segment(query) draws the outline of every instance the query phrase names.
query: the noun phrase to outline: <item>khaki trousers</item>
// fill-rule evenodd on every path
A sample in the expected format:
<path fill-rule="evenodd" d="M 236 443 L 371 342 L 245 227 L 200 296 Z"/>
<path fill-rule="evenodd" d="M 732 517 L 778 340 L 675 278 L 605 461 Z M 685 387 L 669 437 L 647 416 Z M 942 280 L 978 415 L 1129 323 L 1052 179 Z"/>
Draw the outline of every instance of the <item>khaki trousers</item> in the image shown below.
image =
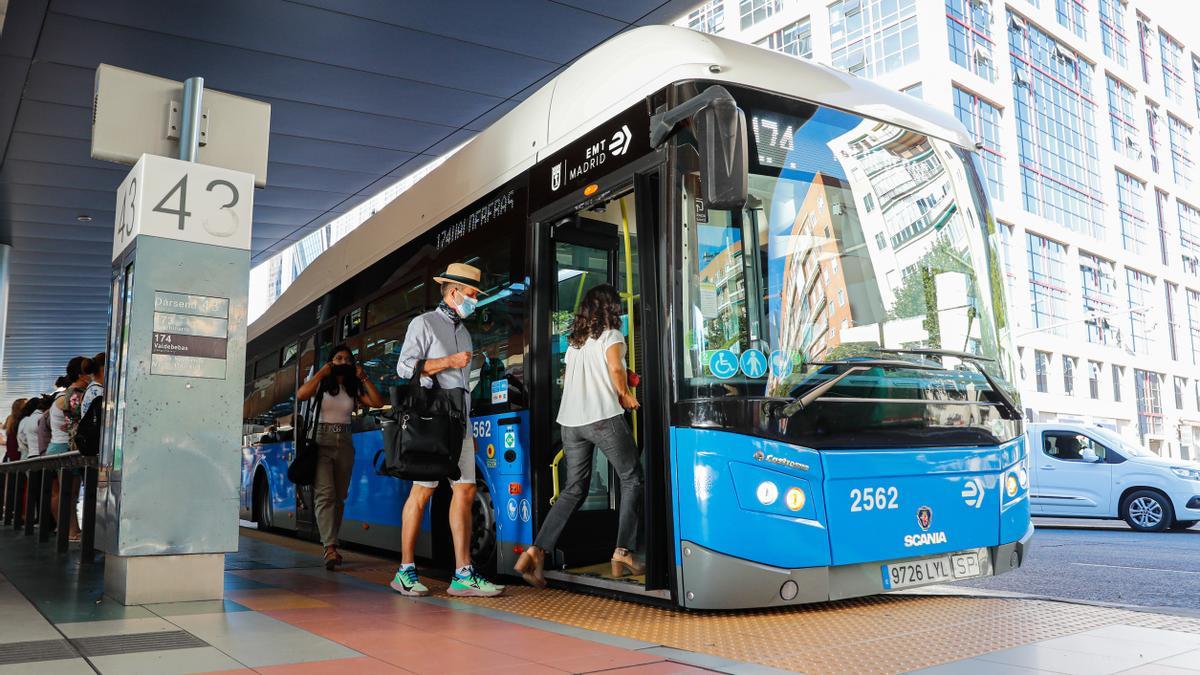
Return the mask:
<path fill-rule="evenodd" d="M 343 432 L 318 431 L 316 438 L 318 449 L 318 460 L 314 485 L 314 502 L 317 524 L 323 546 L 338 545 L 338 536 L 343 519 L 344 503 L 347 496 L 355 456 L 351 434 L 348 430 Z"/>

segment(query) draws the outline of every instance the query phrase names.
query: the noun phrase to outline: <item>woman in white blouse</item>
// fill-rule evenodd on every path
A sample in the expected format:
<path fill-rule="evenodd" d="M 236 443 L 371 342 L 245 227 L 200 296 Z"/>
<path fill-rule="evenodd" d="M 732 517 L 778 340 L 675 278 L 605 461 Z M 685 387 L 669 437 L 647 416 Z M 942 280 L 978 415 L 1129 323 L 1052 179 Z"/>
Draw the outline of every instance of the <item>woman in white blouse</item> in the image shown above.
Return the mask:
<path fill-rule="evenodd" d="M 613 286 L 605 284 L 593 288 L 586 293 L 569 330 L 562 398 L 557 421 L 560 426 L 568 473 L 566 485 L 546 518 L 533 544 L 523 552 L 515 567 L 530 584 L 540 587 L 547 585 L 543 575 L 545 551 L 552 551 L 568 520 L 588 493 L 595 449 L 599 448 L 616 471 L 621 487 L 617 542 L 611 561 L 613 577 L 644 573 L 644 566 L 633 558 L 643 507 L 643 478 L 639 452 L 623 414 L 640 406 L 629 388 L 625 341 L 620 331 L 622 310 L 620 296 Z"/>

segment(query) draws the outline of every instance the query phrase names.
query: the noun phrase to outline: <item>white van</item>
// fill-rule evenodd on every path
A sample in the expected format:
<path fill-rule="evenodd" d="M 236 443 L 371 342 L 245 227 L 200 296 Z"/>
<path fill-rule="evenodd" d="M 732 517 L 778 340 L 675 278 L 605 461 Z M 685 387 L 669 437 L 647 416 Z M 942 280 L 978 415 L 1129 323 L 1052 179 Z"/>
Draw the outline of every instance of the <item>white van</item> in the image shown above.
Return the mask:
<path fill-rule="evenodd" d="M 1200 463 L 1160 457 L 1107 429 L 1089 425 L 1056 423 L 1028 424 L 1027 433 L 1031 477 L 1030 502 L 1032 516 L 1122 519 L 1137 531 L 1162 531 L 1168 529 L 1186 529 L 1200 522 Z"/>

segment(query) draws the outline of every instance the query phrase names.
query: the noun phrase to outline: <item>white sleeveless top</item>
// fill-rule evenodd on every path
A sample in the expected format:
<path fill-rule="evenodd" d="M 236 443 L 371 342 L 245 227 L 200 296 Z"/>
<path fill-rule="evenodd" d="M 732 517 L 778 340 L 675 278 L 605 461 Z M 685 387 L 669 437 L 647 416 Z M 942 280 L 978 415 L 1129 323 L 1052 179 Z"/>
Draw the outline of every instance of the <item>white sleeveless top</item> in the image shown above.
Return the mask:
<path fill-rule="evenodd" d="M 337 395 L 323 394 L 319 423 L 349 424 L 351 420 L 351 415 L 356 403 L 342 387 Z"/>
<path fill-rule="evenodd" d="M 579 427 L 620 415 L 624 413 L 609 373 L 605 354 L 610 346 L 619 345 L 621 361 L 624 366 L 626 350 L 624 338 L 617 329 L 608 329 L 598 338 L 590 338 L 580 347 L 569 347 L 566 354 L 564 390 L 557 421 L 562 426 Z"/>

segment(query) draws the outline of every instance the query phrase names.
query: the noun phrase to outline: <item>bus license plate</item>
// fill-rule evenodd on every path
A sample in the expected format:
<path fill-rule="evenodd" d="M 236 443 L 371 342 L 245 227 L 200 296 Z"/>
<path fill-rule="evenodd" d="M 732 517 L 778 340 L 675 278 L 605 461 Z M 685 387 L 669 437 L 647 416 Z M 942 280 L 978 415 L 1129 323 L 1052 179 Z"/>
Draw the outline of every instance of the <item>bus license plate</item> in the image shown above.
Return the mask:
<path fill-rule="evenodd" d="M 882 565 L 884 590 L 892 590 L 906 587 L 981 576 L 981 569 L 978 552 L 972 552 L 898 563 Z"/>

